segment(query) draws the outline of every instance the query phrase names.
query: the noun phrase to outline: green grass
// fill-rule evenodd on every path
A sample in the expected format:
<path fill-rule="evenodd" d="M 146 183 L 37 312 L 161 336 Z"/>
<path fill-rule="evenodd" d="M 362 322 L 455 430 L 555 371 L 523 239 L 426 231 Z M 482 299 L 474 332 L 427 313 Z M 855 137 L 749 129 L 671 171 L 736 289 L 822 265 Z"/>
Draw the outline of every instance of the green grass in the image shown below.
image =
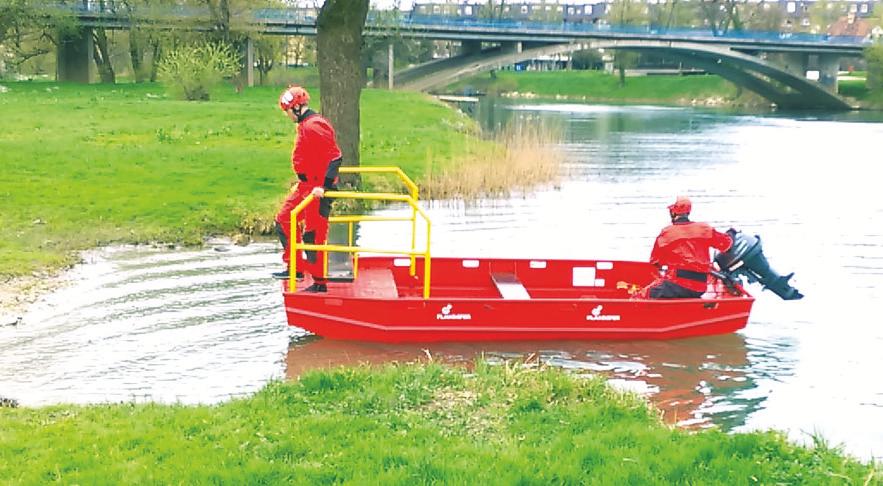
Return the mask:
<path fill-rule="evenodd" d="M 691 432 L 663 426 L 656 413 L 643 399 L 611 390 L 601 378 L 579 379 L 558 370 L 530 371 L 520 367 L 477 365 L 474 373 L 432 364 L 316 371 L 306 375 L 297 383 L 272 383 L 254 397 L 214 406 L 179 406 L 120 404 L 84 407 L 60 406 L 36 409 L 0 409 L 0 484 L 282 484 L 630 484 L 653 485 L 688 484 L 882 484 L 872 467 L 849 458 L 819 440 L 815 449 L 792 445 L 777 433 L 724 434 L 718 431 Z"/>
<path fill-rule="evenodd" d="M 720 77 L 712 75 L 673 76 L 663 75 L 628 77 L 624 86 L 620 88 L 618 76 L 596 71 L 562 71 L 528 72 L 498 71 L 494 80 L 487 74 L 459 82 L 448 89 L 456 92 L 466 86 L 489 92 L 507 92 L 532 93 L 542 96 L 564 96 L 598 101 L 670 103 L 682 103 L 697 99 L 716 97 L 731 99 L 738 94 L 735 86 Z"/>
<path fill-rule="evenodd" d="M 860 100 L 864 100 L 869 97 L 870 93 L 866 85 L 866 79 L 849 79 L 847 80 L 838 80 L 838 93 L 843 96 L 848 96 Z"/>
<path fill-rule="evenodd" d="M 215 93 L 211 102 L 185 102 L 166 98 L 161 85 L 68 85 L 26 83 L 4 83 L 9 92 L 0 93 L 0 265 L 0 275 L 17 275 L 69 265 L 75 258 L 75 251 L 113 242 L 167 242 L 198 243 L 208 234 L 227 234 L 267 227 L 291 181 L 290 155 L 294 126 L 277 108 L 278 87 L 248 89 L 237 95 L 229 85 Z M 365 90 L 362 100 L 362 165 L 398 165 L 418 181 L 429 160 L 440 165 L 487 145 L 476 138 L 474 122 L 420 94 Z M 314 104 L 318 104 L 319 92 L 313 89 Z"/>

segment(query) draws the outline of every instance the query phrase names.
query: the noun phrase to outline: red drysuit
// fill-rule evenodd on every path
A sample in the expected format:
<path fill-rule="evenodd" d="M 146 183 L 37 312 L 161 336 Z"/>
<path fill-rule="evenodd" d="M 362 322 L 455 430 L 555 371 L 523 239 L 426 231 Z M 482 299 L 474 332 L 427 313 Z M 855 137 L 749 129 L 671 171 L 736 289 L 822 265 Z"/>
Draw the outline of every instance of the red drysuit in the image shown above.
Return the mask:
<path fill-rule="evenodd" d="M 290 193 L 276 217 L 276 221 L 281 228 L 287 241 L 291 242 L 291 211 L 310 194 L 315 187 L 323 187 L 327 190 L 335 189 L 341 160 L 341 152 L 336 142 L 334 129 L 325 118 L 311 110 L 306 110 L 297 126 L 297 136 L 292 154 L 292 167 L 299 179 L 296 189 Z M 328 218 L 331 208 L 331 199 L 323 198 L 312 201 L 298 216 L 296 221 L 298 229 L 295 233 L 296 242 L 326 244 L 328 233 Z M 297 272 L 309 272 L 314 277 L 324 277 L 324 252 L 309 251 L 298 253 Z M 283 253 L 283 261 L 288 264 L 290 260 L 290 244 L 286 244 Z"/>
<path fill-rule="evenodd" d="M 668 269 L 665 275 L 648 287 L 645 291 L 668 281 L 691 291 L 701 293 L 705 292 L 707 284 L 707 274 L 711 267 L 709 249 L 713 247 L 723 252 L 728 250 L 732 244 L 732 240 L 727 234 L 719 232 L 706 223 L 685 221 L 676 222 L 663 229 L 657 238 L 651 253 L 650 262 L 659 266 L 666 265 Z"/>

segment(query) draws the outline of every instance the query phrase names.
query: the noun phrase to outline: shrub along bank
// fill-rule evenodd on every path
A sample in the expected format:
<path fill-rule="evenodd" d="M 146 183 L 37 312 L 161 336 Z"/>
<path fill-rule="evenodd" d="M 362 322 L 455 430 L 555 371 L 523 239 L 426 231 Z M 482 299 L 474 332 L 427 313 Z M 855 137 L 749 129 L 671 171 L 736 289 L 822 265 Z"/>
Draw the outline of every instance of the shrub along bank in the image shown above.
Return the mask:
<path fill-rule="evenodd" d="M 212 94 L 212 102 L 187 102 L 170 99 L 161 85 L 60 85 L 52 83 L 6 83 L 0 95 L 0 260 L 0 278 L 67 266 L 76 259 L 75 251 L 113 242 L 153 242 L 200 243 L 205 235 L 268 230 L 280 202 L 293 179 L 289 160 L 295 126 L 277 109 L 278 87 L 247 89 L 237 94 L 231 86 Z M 419 181 L 430 161 L 441 168 L 458 158 L 489 150 L 490 143 L 479 140 L 474 121 L 421 94 L 366 90 L 362 98 L 362 165 L 398 165 Z M 311 89 L 315 106 L 320 93 Z"/>
<path fill-rule="evenodd" d="M 651 407 L 639 397 L 614 391 L 600 378 L 578 378 L 556 369 L 528 370 L 518 365 L 490 366 L 479 363 L 473 373 L 432 364 L 313 371 L 294 383 L 273 383 L 251 398 L 211 406 L 141 405 L 58 406 L 36 409 L 0 409 L 0 484 L 228 484 L 662 484 L 838 484 L 881 485 L 874 468 L 847 457 L 819 441 L 813 449 L 792 445 L 777 433 L 724 434 L 718 431 L 690 432 L 665 426 Z"/>

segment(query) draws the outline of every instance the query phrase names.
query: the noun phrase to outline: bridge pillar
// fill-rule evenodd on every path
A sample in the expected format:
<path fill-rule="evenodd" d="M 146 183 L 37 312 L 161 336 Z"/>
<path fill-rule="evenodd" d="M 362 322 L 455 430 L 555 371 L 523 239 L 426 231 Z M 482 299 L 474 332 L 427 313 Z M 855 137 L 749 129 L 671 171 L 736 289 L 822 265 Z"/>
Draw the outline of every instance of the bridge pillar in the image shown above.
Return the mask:
<path fill-rule="evenodd" d="M 481 52 L 482 48 L 481 41 L 469 40 L 465 40 L 461 42 L 460 55 L 467 56 L 465 55 L 477 54 Z"/>
<path fill-rule="evenodd" d="M 780 53 L 771 53 L 767 55 L 767 60 L 771 62 L 780 68 L 798 77 L 805 78 L 809 63 L 809 55 L 804 53 L 794 52 L 784 52 Z"/>
<path fill-rule="evenodd" d="M 91 79 L 93 40 L 91 28 L 81 28 L 77 29 L 60 29 L 58 35 L 56 78 L 58 82 L 70 82 L 89 83 Z"/>
<path fill-rule="evenodd" d="M 501 43 L 501 51 L 508 53 L 521 53 L 523 48 L 523 44 L 520 40 L 515 42 L 505 42 Z"/>
<path fill-rule="evenodd" d="M 828 91 L 834 94 L 838 94 L 838 82 L 837 78 L 840 64 L 840 59 L 839 55 L 833 54 L 819 55 L 815 64 L 812 68 L 817 69 L 819 73 L 819 83 Z"/>

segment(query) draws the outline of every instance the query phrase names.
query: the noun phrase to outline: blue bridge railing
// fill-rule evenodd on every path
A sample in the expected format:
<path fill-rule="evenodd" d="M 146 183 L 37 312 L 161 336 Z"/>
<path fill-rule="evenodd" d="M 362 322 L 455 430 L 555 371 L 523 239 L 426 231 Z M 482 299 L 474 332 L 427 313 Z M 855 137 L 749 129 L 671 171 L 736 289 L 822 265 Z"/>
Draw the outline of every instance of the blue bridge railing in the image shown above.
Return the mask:
<path fill-rule="evenodd" d="M 811 44 L 831 46 L 861 47 L 873 43 L 870 39 L 857 36 L 839 36 L 794 32 L 750 31 L 741 30 L 722 33 L 707 29 L 667 28 L 660 26 L 617 26 L 605 24 L 562 22 L 551 23 L 502 19 L 477 19 L 451 16 L 417 15 L 407 12 L 374 12 L 369 13 L 367 24 L 368 28 L 415 30 L 428 29 L 461 30 L 510 33 L 527 33 L 539 35 L 570 34 L 591 34 L 617 36 L 639 36 L 643 38 L 675 39 L 686 40 L 753 42 L 772 44 Z M 43 7 L 73 12 L 77 15 L 118 20 L 128 18 L 155 19 L 210 18 L 207 9 L 179 6 L 170 6 L 146 8 L 131 8 L 122 2 L 105 1 L 99 2 L 88 1 L 83 3 L 67 4 L 49 4 Z M 316 21 L 314 9 L 280 9 L 264 8 L 250 10 L 243 16 L 238 17 L 240 21 L 246 16 L 253 24 L 312 26 Z"/>

